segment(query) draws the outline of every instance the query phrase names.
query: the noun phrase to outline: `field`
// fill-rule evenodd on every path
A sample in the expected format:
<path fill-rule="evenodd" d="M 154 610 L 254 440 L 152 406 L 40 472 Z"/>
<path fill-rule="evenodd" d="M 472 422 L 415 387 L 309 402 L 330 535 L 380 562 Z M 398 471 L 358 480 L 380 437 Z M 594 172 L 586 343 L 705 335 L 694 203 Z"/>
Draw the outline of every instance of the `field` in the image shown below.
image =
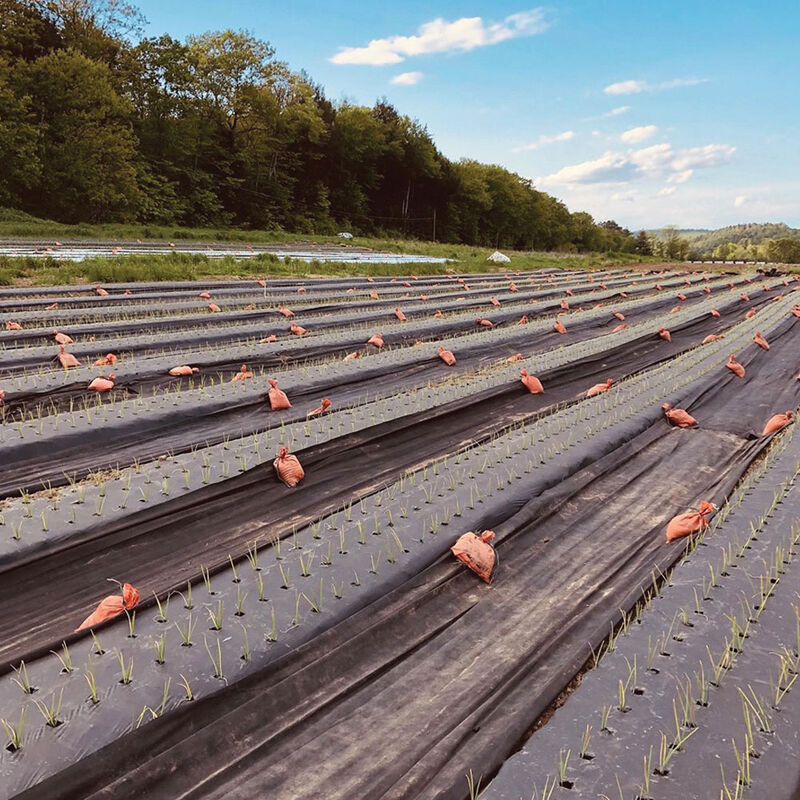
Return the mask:
<path fill-rule="evenodd" d="M 800 440 L 793 423 L 764 434 L 766 422 L 800 403 L 800 283 L 797 276 L 687 272 L 680 265 L 606 266 L 571 260 L 545 267 L 523 260 L 491 273 L 477 250 L 468 271 L 457 265 L 360 265 L 362 275 L 280 276 L 275 258 L 226 265 L 251 277 L 129 280 L 123 259 L 73 265 L 46 264 L 47 276 L 93 283 L 46 286 L 32 276 L 0 290 L 0 712 L 5 741 L 0 753 L 0 797 L 26 800 L 228 798 L 519 800 L 604 797 L 614 800 L 794 798 L 800 784 L 799 692 Z M 489 585 L 452 556 L 450 549 L 463 532 L 492 530 L 499 564 Z M 715 504 L 708 527 L 666 543 L 667 523 L 705 500 Z M 119 594 L 126 582 L 141 596 L 107 621 L 75 631 L 106 595 Z M 298 458 L 305 476 L 290 489 L 272 466 L 283 447 Z M 698 424 L 681 429 L 666 418 L 662 403 L 688 411 Z M 78 365 L 61 366 L 56 331 L 73 339 L 62 346 Z M 290 408 L 271 409 L 274 386 L 286 393 Z M 520 370 L 540 380 L 544 393 L 529 392 Z M 151 263 L 196 266 L 190 254 Z M 87 388 L 98 377 L 109 378 L 105 391 Z M 745 374 L 725 368 L 732 352 Z"/>

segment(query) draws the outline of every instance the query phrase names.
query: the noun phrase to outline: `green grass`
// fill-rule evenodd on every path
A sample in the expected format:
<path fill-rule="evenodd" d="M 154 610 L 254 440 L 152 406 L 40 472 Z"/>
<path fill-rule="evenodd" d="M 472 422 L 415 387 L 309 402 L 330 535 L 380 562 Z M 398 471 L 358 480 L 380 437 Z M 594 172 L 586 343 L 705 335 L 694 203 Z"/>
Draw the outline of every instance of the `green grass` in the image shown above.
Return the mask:
<path fill-rule="evenodd" d="M 490 248 L 390 238 L 357 237 L 347 243 L 382 251 L 448 258 L 458 263 L 401 265 L 381 264 L 335 264 L 316 261 L 280 260 L 271 254 L 261 254 L 245 262 L 230 258 L 209 260 L 204 254 L 137 255 L 114 258 L 99 257 L 76 263 L 46 258 L 0 257 L 0 285 L 43 285 L 59 283 L 78 283 L 192 280 L 208 278 L 259 276 L 322 276 L 393 275 L 412 271 L 416 274 L 438 274 L 449 268 L 465 273 L 493 271 L 528 270 L 548 267 L 595 269 L 626 264 L 650 265 L 660 260 L 626 253 L 591 253 L 587 254 L 505 251 L 512 259 L 511 264 L 494 265 L 486 260 L 494 248 Z M 333 236 L 310 236 L 277 231 L 125 225 L 121 224 L 69 225 L 39 219 L 18 211 L 0 209 L 0 239 L 43 239 L 48 241 L 74 239 L 108 240 L 209 241 L 292 245 L 300 243 L 343 244 L 343 240 Z"/>

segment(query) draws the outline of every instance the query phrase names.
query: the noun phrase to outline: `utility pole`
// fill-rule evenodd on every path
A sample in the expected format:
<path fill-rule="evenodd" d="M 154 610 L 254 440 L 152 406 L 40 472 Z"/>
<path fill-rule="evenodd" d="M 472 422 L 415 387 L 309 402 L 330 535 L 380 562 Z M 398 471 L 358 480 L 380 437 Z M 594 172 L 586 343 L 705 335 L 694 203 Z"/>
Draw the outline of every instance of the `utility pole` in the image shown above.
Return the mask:
<path fill-rule="evenodd" d="M 432 235 L 432 239 L 435 243 L 436 239 L 436 208 L 434 208 L 433 211 Z"/>

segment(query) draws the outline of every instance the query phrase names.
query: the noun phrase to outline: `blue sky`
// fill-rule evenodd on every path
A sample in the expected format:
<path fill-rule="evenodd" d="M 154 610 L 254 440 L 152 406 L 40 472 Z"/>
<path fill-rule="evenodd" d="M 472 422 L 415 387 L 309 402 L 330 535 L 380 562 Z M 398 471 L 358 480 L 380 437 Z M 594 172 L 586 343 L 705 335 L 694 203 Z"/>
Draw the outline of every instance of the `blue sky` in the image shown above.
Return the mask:
<path fill-rule="evenodd" d="M 442 152 L 451 159 L 467 157 L 500 164 L 536 181 L 538 187 L 564 200 L 571 210 L 587 210 L 598 220 L 612 218 L 632 228 L 677 224 L 682 227 L 713 227 L 740 222 L 782 221 L 800 227 L 800 49 L 795 41 L 800 24 L 800 4 L 788 1 L 698 0 L 584 0 L 537 6 L 520 0 L 488 2 L 375 2 L 303 0 L 140 0 L 136 3 L 148 20 L 147 36 L 166 32 L 177 38 L 212 29 L 243 29 L 270 42 L 293 70 L 305 69 L 333 99 L 368 104 L 385 95 L 401 111 L 425 123 Z"/>

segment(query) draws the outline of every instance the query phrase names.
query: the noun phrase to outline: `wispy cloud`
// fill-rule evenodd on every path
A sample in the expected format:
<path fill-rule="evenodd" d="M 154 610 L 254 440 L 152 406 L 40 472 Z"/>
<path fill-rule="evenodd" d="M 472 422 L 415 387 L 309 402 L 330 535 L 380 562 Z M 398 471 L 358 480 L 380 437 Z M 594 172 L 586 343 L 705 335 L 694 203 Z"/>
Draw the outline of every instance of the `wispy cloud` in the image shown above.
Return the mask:
<path fill-rule="evenodd" d="M 623 132 L 619 138 L 624 142 L 630 144 L 634 144 L 642 142 L 654 136 L 658 129 L 656 125 L 648 125 L 644 126 L 640 126 L 629 129 Z"/>
<path fill-rule="evenodd" d="M 734 207 L 738 208 L 744 205 L 747 201 L 747 195 L 739 195 L 735 197 L 734 202 Z"/>
<path fill-rule="evenodd" d="M 567 130 L 554 135 L 540 135 L 535 141 L 512 148 L 512 152 L 516 153 L 520 152 L 536 150 L 543 146 L 554 143 L 571 140 L 575 135 L 572 130 Z"/>
<path fill-rule="evenodd" d="M 725 144 L 714 144 L 674 151 L 670 143 L 660 143 L 644 148 L 630 150 L 625 153 L 608 151 L 599 158 L 564 167 L 556 172 L 538 179 L 537 184 L 550 185 L 612 184 L 647 178 L 666 178 L 667 183 L 675 185 L 686 182 L 692 175 L 694 170 L 715 167 L 729 162 L 736 148 Z"/>
<path fill-rule="evenodd" d="M 437 18 L 420 26 L 415 34 L 406 36 L 400 35 L 371 40 L 367 45 L 359 47 L 345 47 L 329 59 L 333 64 L 350 64 L 378 66 L 399 63 L 410 57 L 428 54 L 470 50 L 499 43 L 510 39 L 542 33 L 548 26 L 543 7 L 508 15 L 502 22 L 488 22 L 479 17 L 465 17 L 452 21 Z"/>
<path fill-rule="evenodd" d="M 417 84 L 422 80 L 424 76 L 423 72 L 417 71 L 410 72 L 401 73 L 393 77 L 390 81 L 391 84 L 408 86 Z"/>
<path fill-rule="evenodd" d="M 689 77 L 691 78 L 677 78 L 652 84 L 642 80 L 631 79 L 611 84 L 604 88 L 604 93 L 611 96 L 633 94 L 660 91 L 683 87 L 688 87 L 698 85 L 709 81 L 711 79 L 703 78 Z"/>
<path fill-rule="evenodd" d="M 621 115 L 628 112 L 632 107 L 626 105 L 614 108 L 607 112 L 601 115 L 601 118 L 607 118 Z"/>

